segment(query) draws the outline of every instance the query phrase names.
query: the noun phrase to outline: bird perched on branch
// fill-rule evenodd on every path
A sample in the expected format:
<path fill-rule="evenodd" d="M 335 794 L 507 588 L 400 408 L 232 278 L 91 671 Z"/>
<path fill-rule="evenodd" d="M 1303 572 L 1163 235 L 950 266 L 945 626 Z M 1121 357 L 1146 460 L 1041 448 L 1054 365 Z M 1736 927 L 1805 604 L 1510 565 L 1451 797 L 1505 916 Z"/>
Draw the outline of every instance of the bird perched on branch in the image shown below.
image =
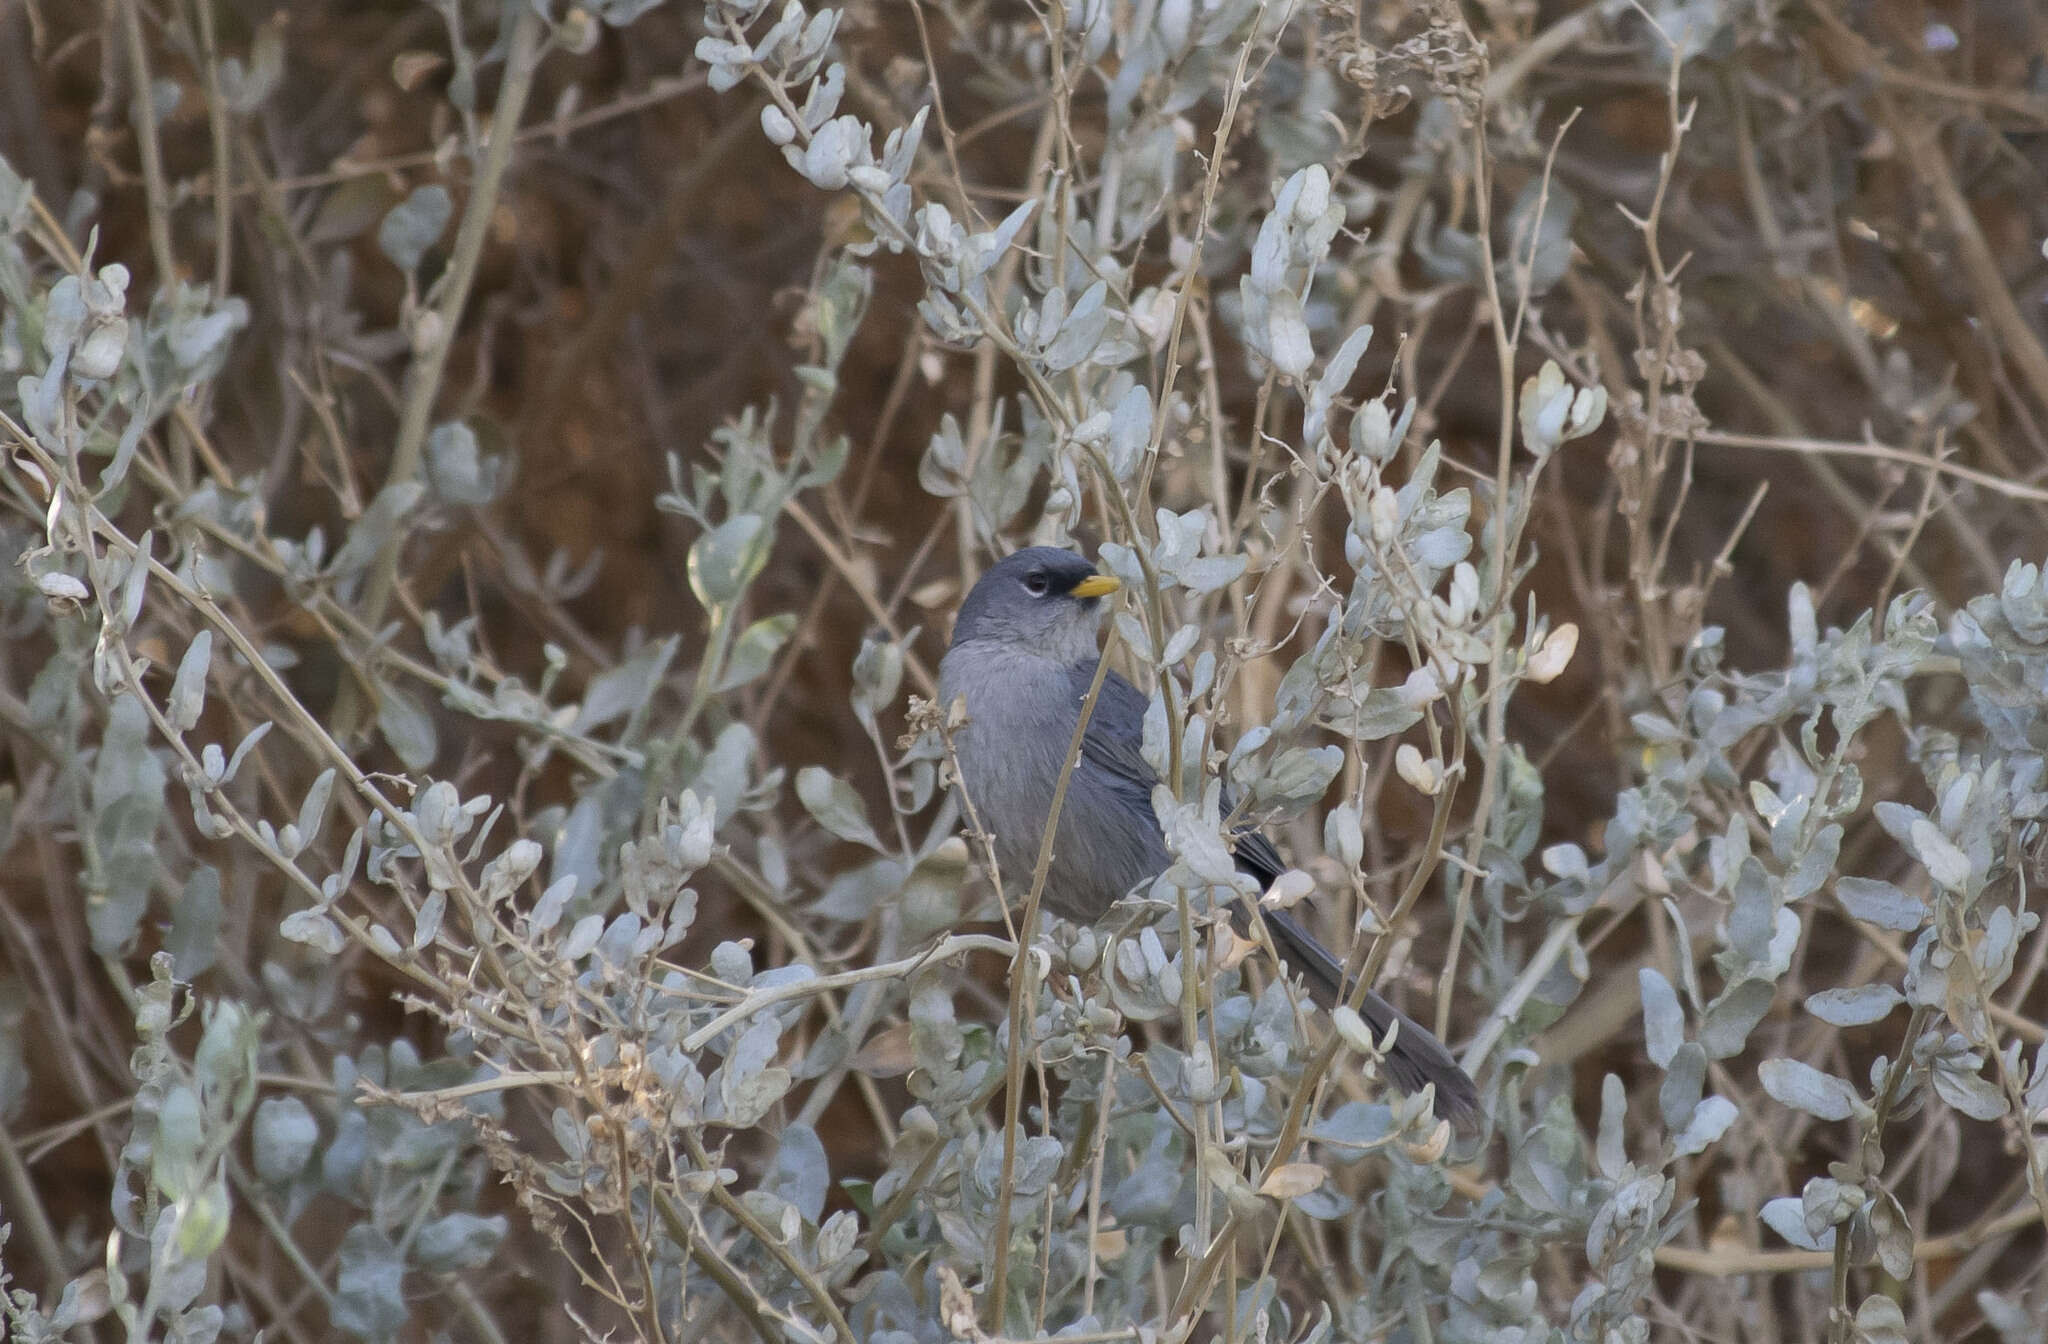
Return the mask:
<path fill-rule="evenodd" d="M 1028 885 L 1035 868 L 1059 778 L 1077 721 L 1097 672 L 1101 598 L 1121 586 L 1076 553 L 1039 546 L 1015 553 L 988 569 L 963 602 L 940 673 L 940 704 L 964 697 L 968 722 L 954 737 L 960 781 L 993 845 L 998 864 L 1011 883 Z M 1045 907 L 1070 920 L 1093 924 L 1123 895 L 1163 872 L 1172 861 L 1151 801 L 1157 777 L 1140 750 L 1148 698 L 1113 670 L 1105 674 L 1065 796 L 1042 899 Z M 1461 1122 L 1477 1112 L 1477 1089 L 1447 1050 L 1430 1032 L 1369 990 L 1359 1011 L 1378 1039 L 1396 1022 L 1400 1028 L 1386 1062 L 1394 1083 L 1412 1093 L 1433 1082 L 1438 1115 Z M 1342 962 L 1285 911 L 1263 910 L 1262 917 L 1283 957 L 1327 1009 L 1341 1000 L 1346 986 Z M 1234 835 L 1236 867 L 1269 887 L 1286 867 L 1268 838 L 1248 827 Z M 1242 926 L 1249 915 L 1237 904 L 1232 915 Z"/>

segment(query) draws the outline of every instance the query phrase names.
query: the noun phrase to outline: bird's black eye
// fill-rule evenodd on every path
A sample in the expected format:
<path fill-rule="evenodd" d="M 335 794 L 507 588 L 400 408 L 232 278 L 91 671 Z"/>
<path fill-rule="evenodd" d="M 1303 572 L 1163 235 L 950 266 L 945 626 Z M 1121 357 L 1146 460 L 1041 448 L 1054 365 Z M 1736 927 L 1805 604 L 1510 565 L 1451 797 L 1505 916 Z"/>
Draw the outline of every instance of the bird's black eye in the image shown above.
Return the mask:
<path fill-rule="evenodd" d="M 1046 575 L 1039 571 L 1033 571 L 1024 578 L 1023 583 L 1027 591 L 1034 596 L 1043 596 L 1047 593 L 1049 585 Z"/>

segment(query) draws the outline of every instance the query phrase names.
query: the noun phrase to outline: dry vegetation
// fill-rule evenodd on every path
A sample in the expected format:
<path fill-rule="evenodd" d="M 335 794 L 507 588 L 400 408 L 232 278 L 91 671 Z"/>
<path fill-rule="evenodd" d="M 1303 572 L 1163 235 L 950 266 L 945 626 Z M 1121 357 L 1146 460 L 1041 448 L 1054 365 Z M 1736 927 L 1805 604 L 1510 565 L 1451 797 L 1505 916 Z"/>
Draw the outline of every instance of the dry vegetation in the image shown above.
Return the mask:
<path fill-rule="evenodd" d="M 844 0 L 583 1 L 0 0 L 0 532 L 0 1011 L 0 1247 L 16 1339 L 960 1339 L 2034 1341 L 2048 1316 L 2048 937 L 2039 926 L 2048 682 L 2048 87 L 2048 17 L 2033 0 L 1429 0 Z M 990 558 L 1029 540 L 1073 541 L 1129 579 L 1112 656 L 1157 697 L 1157 751 L 1186 862 L 1102 929 L 1017 928 L 997 909 L 943 790 L 929 697 L 951 607 Z M 1488 1102 L 1484 1134 L 1454 1135 L 1374 1081 L 1373 1043 L 1298 1014 L 1264 957 L 1199 959 L 1220 770 L 1317 882 L 1316 923 L 1467 1060 Z"/>

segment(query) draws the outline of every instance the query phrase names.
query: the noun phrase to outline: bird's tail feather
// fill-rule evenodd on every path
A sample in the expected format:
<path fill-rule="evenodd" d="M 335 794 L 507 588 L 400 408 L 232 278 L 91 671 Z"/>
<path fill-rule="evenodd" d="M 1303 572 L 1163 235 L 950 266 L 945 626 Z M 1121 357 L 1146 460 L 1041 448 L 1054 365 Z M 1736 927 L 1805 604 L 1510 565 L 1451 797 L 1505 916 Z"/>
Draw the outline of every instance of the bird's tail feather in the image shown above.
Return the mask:
<path fill-rule="evenodd" d="M 1398 1021 L 1400 1030 L 1385 1063 L 1393 1083 L 1411 1095 L 1427 1084 L 1435 1084 L 1435 1109 L 1439 1116 L 1461 1126 L 1477 1115 L 1479 1102 L 1476 1086 L 1443 1044 L 1432 1033 L 1368 989 L 1359 1012 L 1377 1039 Z M 1260 914 L 1289 966 L 1303 974 L 1314 997 L 1326 1010 L 1344 1000 L 1346 988 L 1343 964 L 1292 916 L 1282 911 L 1264 909 Z"/>

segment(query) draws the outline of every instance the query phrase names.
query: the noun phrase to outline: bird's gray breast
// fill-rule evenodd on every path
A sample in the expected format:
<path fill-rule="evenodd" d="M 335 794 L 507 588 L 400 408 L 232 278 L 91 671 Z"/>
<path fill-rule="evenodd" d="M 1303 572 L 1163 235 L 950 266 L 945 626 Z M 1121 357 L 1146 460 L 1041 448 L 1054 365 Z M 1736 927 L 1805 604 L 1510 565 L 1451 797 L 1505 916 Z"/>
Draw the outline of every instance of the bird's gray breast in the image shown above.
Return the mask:
<path fill-rule="evenodd" d="M 940 689 L 942 705 L 964 696 L 969 722 L 953 737 L 961 784 L 992 844 L 1010 898 L 1019 900 L 1030 888 L 1053 798 L 1081 705 L 1070 684 L 1070 669 L 1048 658 L 973 641 L 950 649 L 941 666 Z M 1108 787 L 1098 768 L 1085 760 L 1077 764 L 1065 797 L 1044 896 L 1045 906 L 1068 918 L 1092 922 L 1134 885 L 1163 869 L 1167 857 L 1148 801 L 1140 813 Z"/>

